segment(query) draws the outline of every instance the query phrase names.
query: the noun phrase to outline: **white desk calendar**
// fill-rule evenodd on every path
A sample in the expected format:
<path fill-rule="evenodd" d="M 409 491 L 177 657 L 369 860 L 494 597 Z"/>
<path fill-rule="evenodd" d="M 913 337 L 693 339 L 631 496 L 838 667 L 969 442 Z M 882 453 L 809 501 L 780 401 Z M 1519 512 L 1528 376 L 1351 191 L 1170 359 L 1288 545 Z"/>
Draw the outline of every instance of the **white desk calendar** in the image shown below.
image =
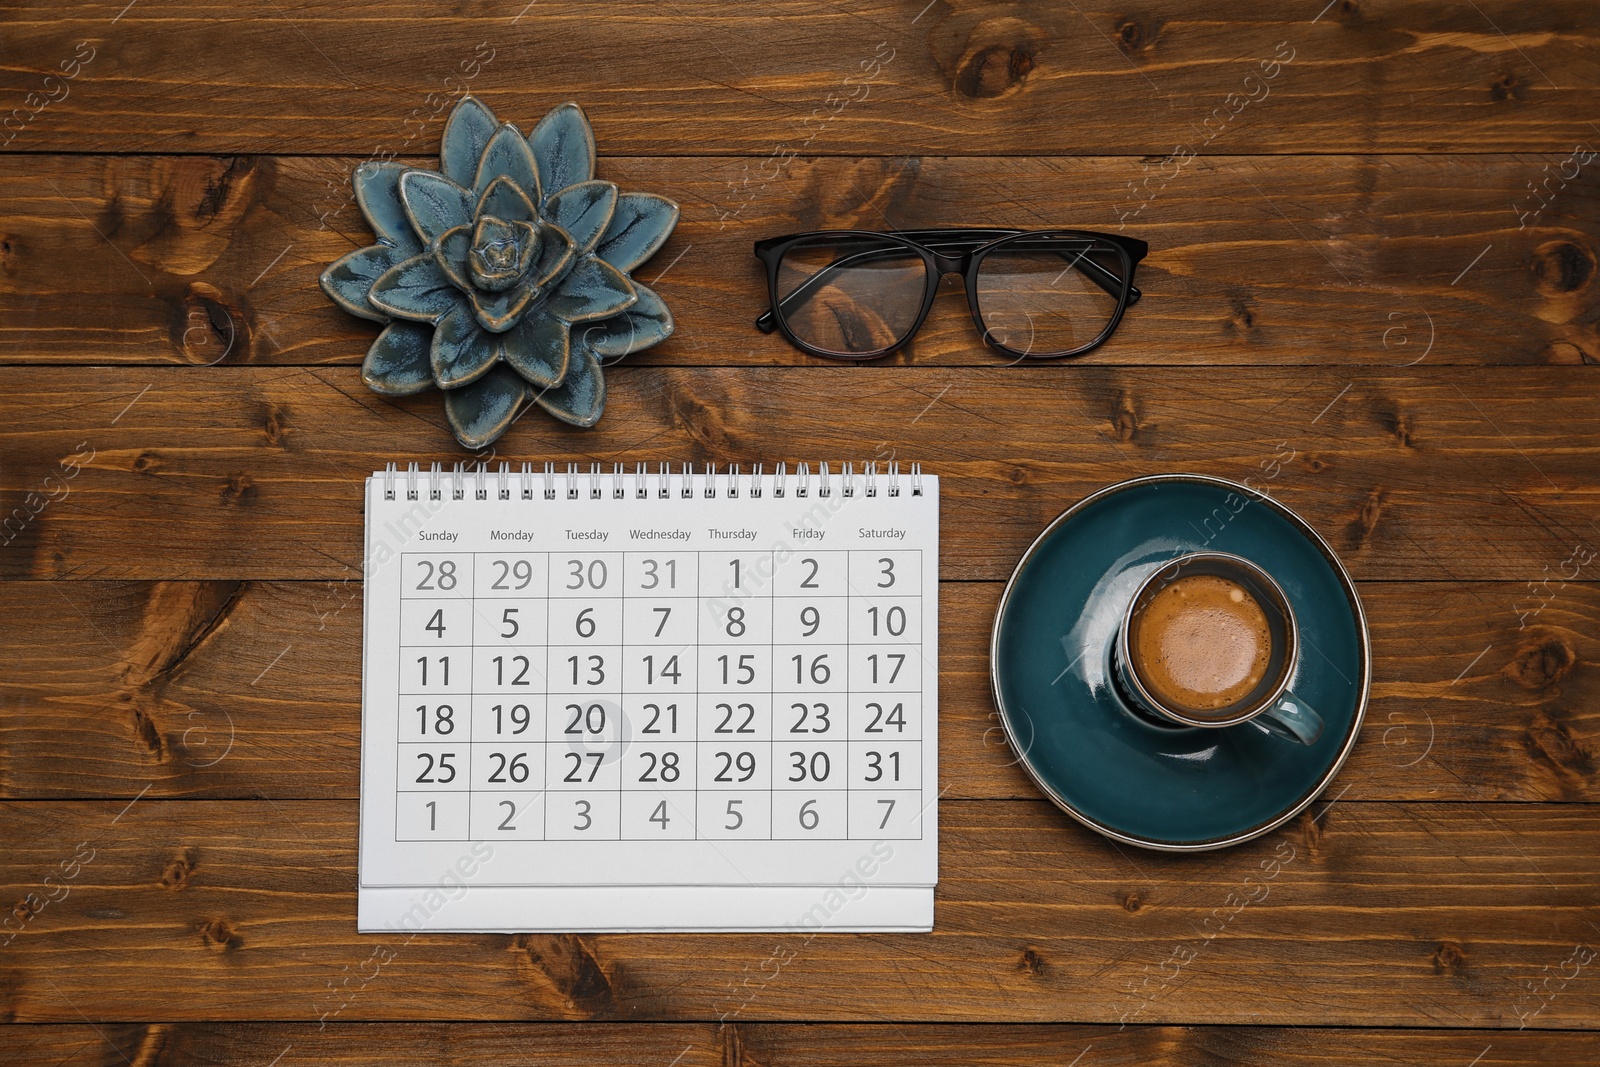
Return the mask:
<path fill-rule="evenodd" d="M 496 470 L 386 469 L 367 480 L 359 917 L 362 932 L 682 930 L 931 930 L 937 866 L 937 656 L 938 480 L 914 466 L 727 468 L 659 465 L 501 466 Z"/>

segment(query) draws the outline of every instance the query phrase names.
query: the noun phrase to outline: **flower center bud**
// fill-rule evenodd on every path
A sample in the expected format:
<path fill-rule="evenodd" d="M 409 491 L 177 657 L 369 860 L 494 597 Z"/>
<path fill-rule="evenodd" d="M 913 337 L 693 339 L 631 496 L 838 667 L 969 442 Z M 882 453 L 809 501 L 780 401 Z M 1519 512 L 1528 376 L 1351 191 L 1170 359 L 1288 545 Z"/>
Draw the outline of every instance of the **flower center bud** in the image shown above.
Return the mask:
<path fill-rule="evenodd" d="M 518 250 L 515 241 L 503 239 L 489 242 L 481 250 L 485 261 L 492 269 L 499 270 L 509 269 L 517 264 Z"/>

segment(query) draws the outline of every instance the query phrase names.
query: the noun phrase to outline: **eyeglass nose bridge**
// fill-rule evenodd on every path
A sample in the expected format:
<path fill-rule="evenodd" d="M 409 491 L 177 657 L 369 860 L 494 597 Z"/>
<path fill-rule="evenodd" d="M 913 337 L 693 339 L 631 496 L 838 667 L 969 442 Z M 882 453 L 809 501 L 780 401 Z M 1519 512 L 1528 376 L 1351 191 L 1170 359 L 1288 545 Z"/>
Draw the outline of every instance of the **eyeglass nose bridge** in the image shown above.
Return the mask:
<path fill-rule="evenodd" d="M 931 254 L 937 270 L 937 280 L 942 280 L 944 276 L 951 274 L 965 275 L 971 260 L 971 252 L 952 255 L 932 250 Z"/>

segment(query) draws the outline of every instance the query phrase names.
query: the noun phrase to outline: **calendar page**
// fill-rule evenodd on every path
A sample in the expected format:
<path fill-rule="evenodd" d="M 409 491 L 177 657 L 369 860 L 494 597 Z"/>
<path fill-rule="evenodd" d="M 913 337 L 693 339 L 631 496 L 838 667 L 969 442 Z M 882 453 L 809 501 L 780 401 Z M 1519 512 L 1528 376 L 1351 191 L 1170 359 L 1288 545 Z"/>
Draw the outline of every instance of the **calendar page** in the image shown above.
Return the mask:
<path fill-rule="evenodd" d="M 823 887 L 880 889 L 853 928 L 906 928 L 895 908 L 930 911 L 937 860 L 937 478 L 818 470 L 759 474 L 682 470 L 519 472 L 381 472 L 368 481 L 361 807 L 362 929 L 380 928 L 434 890 L 455 918 L 429 916 L 424 929 L 551 929 L 551 915 L 573 917 L 573 928 L 765 928 L 788 924 Z M 720 888 L 676 898 L 667 887 Z"/>

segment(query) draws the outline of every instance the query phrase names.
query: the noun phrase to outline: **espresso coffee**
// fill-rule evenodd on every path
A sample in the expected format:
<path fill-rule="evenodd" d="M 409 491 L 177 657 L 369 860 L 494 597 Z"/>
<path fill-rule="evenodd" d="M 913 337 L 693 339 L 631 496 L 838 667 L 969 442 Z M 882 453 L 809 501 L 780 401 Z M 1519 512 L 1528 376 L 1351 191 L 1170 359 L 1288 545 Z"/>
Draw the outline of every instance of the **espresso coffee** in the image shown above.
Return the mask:
<path fill-rule="evenodd" d="M 1272 653 L 1272 632 L 1263 608 L 1241 584 L 1217 575 L 1199 574 L 1182 576 L 1155 591 L 1135 617 L 1129 647 L 1138 676 L 1155 697 L 1176 709 L 1205 713 L 1227 708 L 1248 697 L 1265 679 Z"/>

